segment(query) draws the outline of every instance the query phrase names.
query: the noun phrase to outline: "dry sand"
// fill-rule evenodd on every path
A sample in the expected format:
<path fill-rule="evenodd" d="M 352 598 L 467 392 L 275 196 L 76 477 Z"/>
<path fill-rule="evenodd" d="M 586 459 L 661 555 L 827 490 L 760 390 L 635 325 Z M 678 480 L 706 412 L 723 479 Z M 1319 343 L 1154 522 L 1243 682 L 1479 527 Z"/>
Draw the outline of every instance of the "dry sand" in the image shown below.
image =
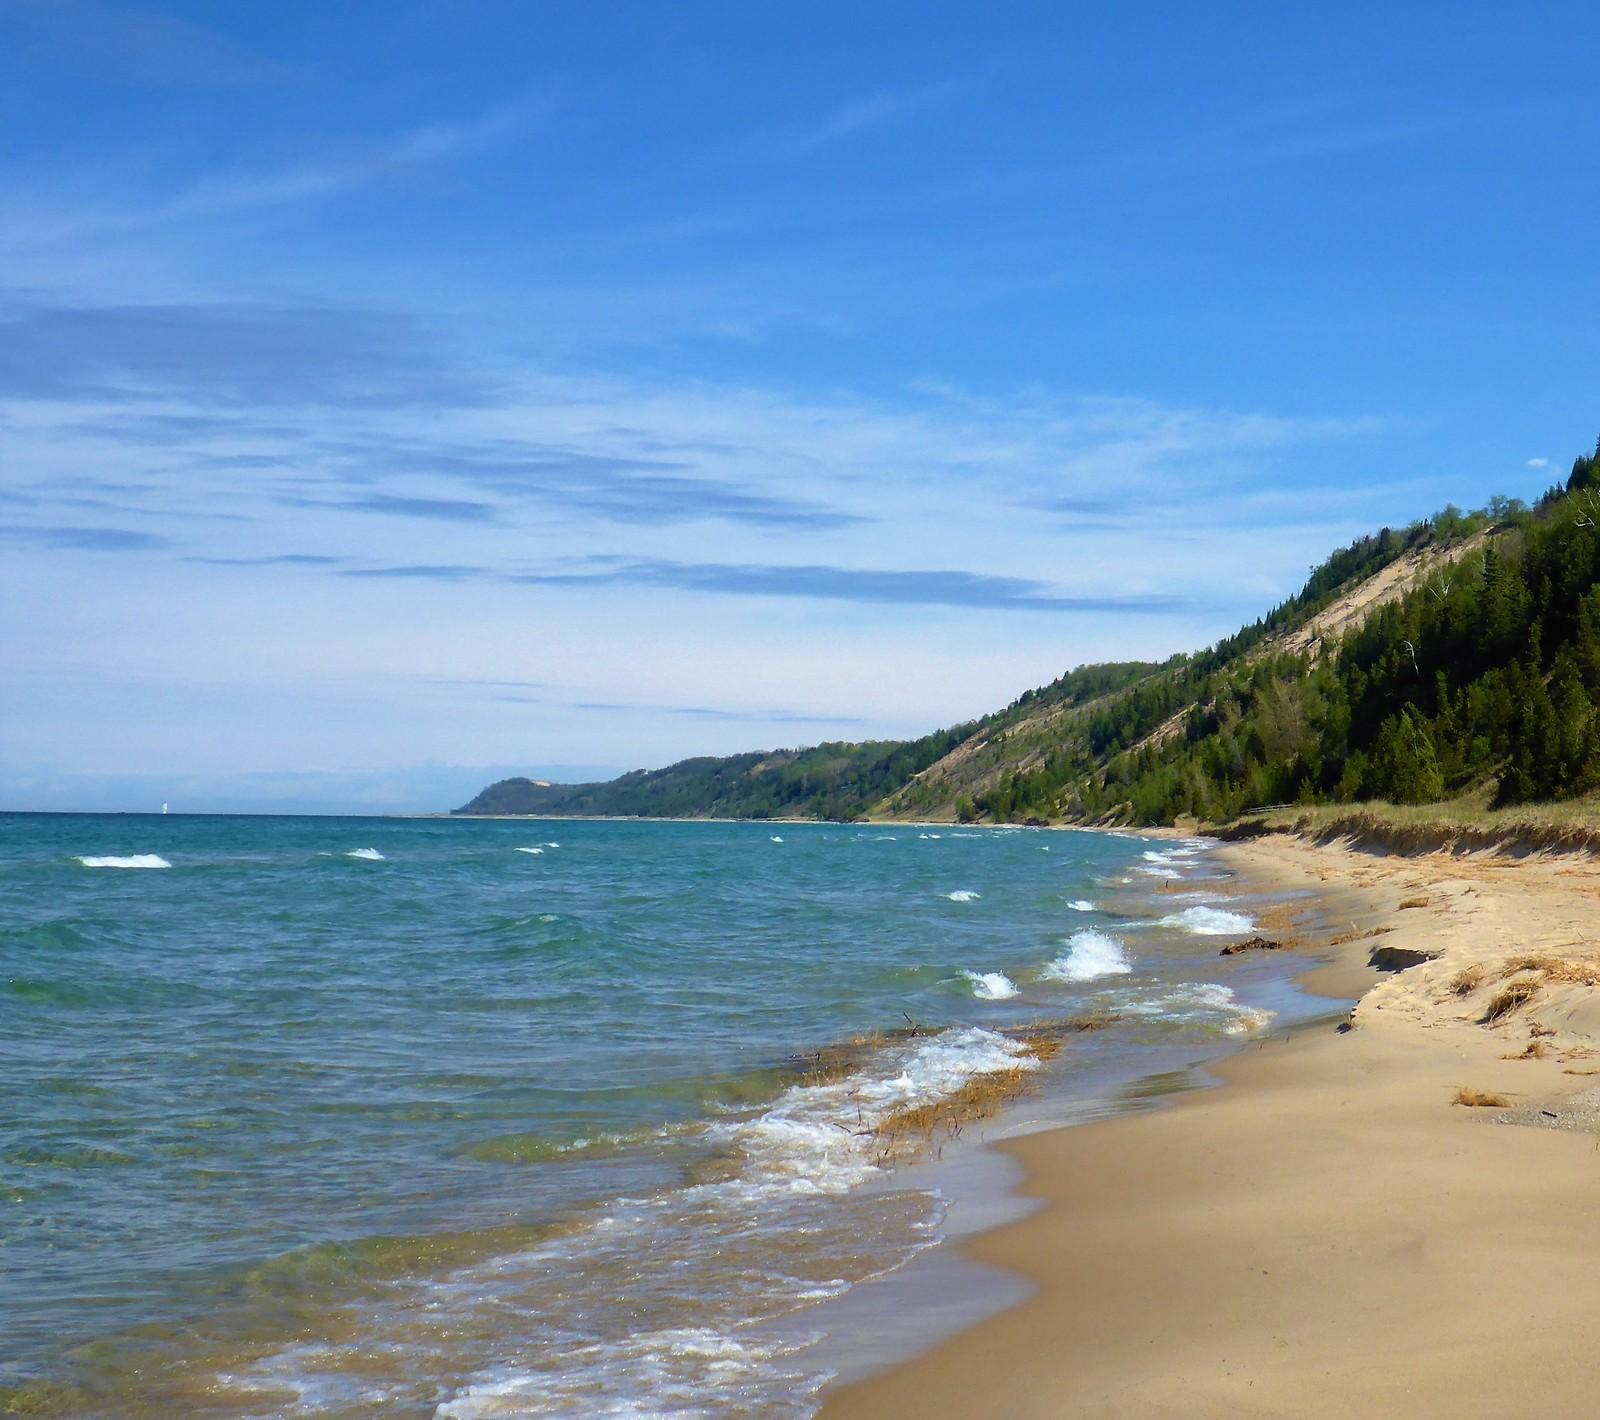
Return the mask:
<path fill-rule="evenodd" d="M 1189 1097 L 1164 1110 L 1009 1142 L 1044 1210 L 963 1246 L 969 1257 L 1025 1275 L 1038 1289 L 1032 1299 L 940 1345 L 913 1363 L 831 1393 L 822 1420 L 1030 1417 L 1229 1417 L 1596 1417 L 1600 1407 L 1600 995 L 1584 980 L 1600 981 L 1600 867 L 1587 858 L 1383 857 L 1273 837 L 1228 849 L 1237 868 L 1259 889 L 1319 892 L 1321 911 L 1304 915 L 1305 944 L 1328 959 L 1307 976 L 1314 988 L 1361 999 L 1345 1032 L 1326 1025 L 1263 1040 L 1220 1068 L 1228 1086 Z M 1407 970 L 1380 972 L 1366 964 L 1374 946 L 1428 957 Z M 1480 1020 L 1509 985 L 1532 990 L 1492 1025 Z M 1505 1098 L 1506 1110 L 1453 1104 L 1461 1088 Z"/>

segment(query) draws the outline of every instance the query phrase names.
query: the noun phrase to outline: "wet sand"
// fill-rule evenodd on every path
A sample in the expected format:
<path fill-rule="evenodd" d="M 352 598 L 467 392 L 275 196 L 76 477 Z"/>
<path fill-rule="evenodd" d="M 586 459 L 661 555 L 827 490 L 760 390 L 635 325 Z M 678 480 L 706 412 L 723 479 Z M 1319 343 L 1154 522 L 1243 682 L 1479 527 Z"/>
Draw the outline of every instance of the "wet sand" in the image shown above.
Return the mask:
<path fill-rule="evenodd" d="M 962 1244 L 969 1258 L 1022 1275 L 1036 1288 L 1031 1298 L 892 1371 L 830 1392 L 823 1420 L 978 1417 L 1453 1417 L 1593 1417 L 1600 1409 L 1600 1265 L 1600 991 L 1600 866 L 1588 858 L 1385 857 L 1271 837 L 1227 850 L 1254 889 L 1318 895 L 1302 919 L 1303 944 L 1324 959 L 1306 981 L 1331 995 L 1362 996 L 1344 1031 L 1330 1024 L 1268 1035 L 1218 1069 L 1227 1087 L 1185 1097 L 1166 1110 L 1027 1137 L 1002 1146 L 1026 1169 L 1024 1192 L 1046 1202 L 1035 1215 Z M 1453 1102 L 1461 1089 L 1506 1100 L 1506 1107 L 1466 1107 Z M 1490 1024 L 1481 1021 L 1510 989 L 1517 1000 Z M 1389 965 L 1419 961 L 1400 971 L 1367 964 L 1376 947 Z"/>

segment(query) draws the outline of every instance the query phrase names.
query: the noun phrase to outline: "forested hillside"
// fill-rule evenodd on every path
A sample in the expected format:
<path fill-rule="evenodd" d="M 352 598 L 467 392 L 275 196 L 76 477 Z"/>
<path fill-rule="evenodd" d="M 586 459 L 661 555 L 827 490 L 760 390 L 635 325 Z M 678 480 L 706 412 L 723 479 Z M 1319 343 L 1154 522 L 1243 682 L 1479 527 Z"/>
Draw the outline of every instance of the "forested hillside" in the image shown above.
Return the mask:
<path fill-rule="evenodd" d="M 952 749 L 971 732 L 971 725 L 952 728 L 913 742 L 828 743 L 806 749 L 748 753 L 727 757 L 697 757 L 657 770 L 636 770 L 611 781 L 573 785 L 545 784 L 517 777 L 491 785 L 456 813 L 480 815 L 611 816 L 749 818 L 800 817 L 851 819 Z"/>
<path fill-rule="evenodd" d="M 1132 663 L 1079 668 L 978 722 L 905 743 L 845 744 L 688 762 L 601 785 L 539 787 L 523 779 L 492 786 L 460 812 L 836 818 L 903 817 L 1038 822 L 1066 820 L 1159 823 L 1187 814 L 1215 823 L 1262 804 L 1382 799 L 1419 804 L 1488 783 L 1501 804 L 1575 796 L 1600 786 L 1600 456 L 1599 447 L 1532 508 L 1503 498 L 1470 515 L 1451 508 L 1425 522 L 1359 539 L 1316 569 L 1301 592 L 1249 627 L 1208 650 L 1159 665 Z"/>

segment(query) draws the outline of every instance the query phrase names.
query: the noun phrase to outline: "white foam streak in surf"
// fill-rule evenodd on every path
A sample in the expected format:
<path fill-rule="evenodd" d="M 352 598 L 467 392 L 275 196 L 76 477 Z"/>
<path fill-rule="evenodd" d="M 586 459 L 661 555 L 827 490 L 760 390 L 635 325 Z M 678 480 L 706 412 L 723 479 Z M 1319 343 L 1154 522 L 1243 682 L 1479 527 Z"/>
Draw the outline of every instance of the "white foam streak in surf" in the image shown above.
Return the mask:
<path fill-rule="evenodd" d="M 79 856 L 76 860 L 83 866 L 89 868 L 147 869 L 170 869 L 171 864 L 157 854 L 137 854 L 123 856 L 108 855 L 100 856 Z"/>
<path fill-rule="evenodd" d="M 1089 900 L 1083 899 L 1072 900 L 1068 905 L 1073 910 L 1080 912 L 1091 912 L 1095 910 L 1095 904 Z"/>
<path fill-rule="evenodd" d="M 735 1394 L 768 1380 L 770 1363 L 789 1349 L 698 1327 L 640 1331 L 630 1338 L 574 1348 L 565 1356 L 562 1372 L 523 1374 L 508 1370 L 470 1385 L 461 1395 L 438 1406 L 433 1420 L 524 1420 L 553 1415 L 587 1415 L 608 1420 L 665 1420 L 669 1417 L 702 1417 L 713 1413 L 706 1408 L 708 1381 Z M 606 1391 L 621 1392 L 620 1402 L 596 1406 L 597 1375 L 606 1376 Z"/>
<path fill-rule="evenodd" d="M 1019 994 L 1019 988 L 1007 975 L 1001 972 L 979 973 L 963 969 L 961 975 L 971 984 L 973 996 L 981 1000 L 997 1001 L 1010 999 Z"/>
<path fill-rule="evenodd" d="M 895 1112 L 946 1097 L 977 1076 L 1007 1070 L 1037 1068 L 1039 1062 L 1015 1041 L 980 1027 L 948 1029 L 890 1057 L 884 1064 L 898 1073 L 850 1077 L 835 1084 L 791 1087 L 764 1116 L 744 1123 L 713 1127 L 746 1156 L 750 1166 L 743 1183 L 724 1187 L 776 1187 L 799 1193 L 843 1193 L 878 1174 L 875 1127 Z"/>
<path fill-rule="evenodd" d="M 1230 1035 L 1250 1034 L 1266 1026 L 1276 1014 L 1268 1009 L 1245 1006 L 1239 1003 L 1232 989 L 1219 983 L 1197 983 L 1178 987 L 1147 1002 L 1129 1004 L 1127 1008 L 1131 1014 L 1176 1016 L 1180 1018 L 1221 1014 L 1230 1017 L 1221 1027 L 1223 1033 Z"/>
<path fill-rule="evenodd" d="M 354 859 L 366 861 L 384 861 L 384 855 L 376 849 L 370 848 L 358 848 L 347 852 L 345 856 Z"/>
<path fill-rule="evenodd" d="M 781 843 L 784 841 L 782 837 L 777 835 L 770 836 L 770 841 L 776 843 Z"/>
<path fill-rule="evenodd" d="M 1242 935 L 1249 933 L 1254 925 L 1251 918 L 1244 914 L 1208 906 L 1198 905 L 1159 919 L 1159 925 L 1180 928 L 1196 935 L 1209 936 Z"/>
<path fill-rule="evenodd" d="M 542 855 L 544 851 L 544 847 L 533 847 L 519 846 L 514 849 L 515 852 L 531 855 Z"/>
<path fill-rule="evenodd" d="M 1073 934 L 1069 941 L 1069 951 L 1042 968 L 1041 976 L 1047 979 L 1074 983 L 1091 981 L 1114 975 L 1129 974 L 1132 967 L 1121 945 L 1108 935 L 1091 929 L 1084 929 Z"/>
<path fill-rule="evenodd" d="M 981 895 L 975 891 L 967 890 L 956 890 L 943 895 L 950 901 L 958 903 L 966 903 L 978 900 Z"/>

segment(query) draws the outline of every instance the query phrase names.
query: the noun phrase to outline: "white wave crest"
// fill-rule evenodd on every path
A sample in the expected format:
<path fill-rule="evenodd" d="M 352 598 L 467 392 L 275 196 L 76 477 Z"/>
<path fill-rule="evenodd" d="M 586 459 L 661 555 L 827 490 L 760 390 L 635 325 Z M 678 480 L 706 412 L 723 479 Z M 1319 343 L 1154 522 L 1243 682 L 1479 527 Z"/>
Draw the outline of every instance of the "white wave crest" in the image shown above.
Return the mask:
<path fill-rule="evenodd" d="M 156 854 L 137 854 L 122 856 L 109 855 L 101 856 L 80 856 L 75 859 L 83 866 L 89 868 L 152 869 L 164 869 L 172 867 L 168 861 Z"/>
<path fill-rule="evenodd" d="M 1019 987 L 1003 972 L 980 973 L 963 969 L 961 975 L 972 985 L 972 995 L 981 1000 L 999 1001 L 1010 999 L 1019 994 Z"/>
<path fill-rule="evenodd" d="M 1071 901 L 1068 905 L 1071 909 L 1080 912 L 1091 912 L 1096 910 L 1094 902 L 1084 899 L 1079 899 Z"/>
<path fill-rule="evenodd" d="M 1136 1013 L 1187 1016 L 1223 1015 L 1229 1018 L 1221 1026 L 1223 1033 L 1230 1035 L 1245 1035 L 1260 1030 L 1274 1018 L 1275 1013 L 1268 1009 L 1245 1006 L 1238 1001 L 1232 989 L 1219 983 L 1197 983 L 1181 987 L 1140 1008 L 1135 1008 Z"/>
<path fill-rule="evenodd" d="M 769 840 L 775 843 L 781 843 L 784 841 L 782 837 L 777 835 L 772 835 Z"/>
<path fill-rule="evenodd" d="M 813 1194 L 846 1192 L 878 1173 L 875 1127 L 897 1111 L 932 1102 L 953 1093 L 976 1076 L 1000 1071 L 1037 1069 L 1038 1061 L 1021 1044 L 992 1031 L 971 1027 L 949 1029 L 888 1056 L 883 1073 L 850 1077 L 836 1084 L 790 1087 L 767 1113 L 748 1122 L 714 1126 L 712 1130 L 736 1146 L 749 1162 L 744 1187 L 780 1187 L 786 1191 Z"/>
<path fill-rule="evenodd" d="M 1089 928 L 1073 933 L 1068 943 L 1069 950 L 1045 966 L 1040 974 L 1043 978 L 1067 982 L 1086 982 L 1114 975 L 1123 975 L 1132 972 L 1132 967 L 1120 943 L 1104 933 Z"/>
<path fill-rule="evenodd" d="M 1201 936 L 1243 935 L 1250 932 L 1254 925 L 1252 919 L 1244 914 L 1209 906 L 1197 905 L 1159 919 L 1159 925 L 1179 928 Z"/>
<path fill-rule="evenodd" d="M 979 900 L 981 894 L 970 890 L 956 890 L 943 895 L 949 900 L 958 903 L 965 903 Z"/>
<path fill-rule="evenodd" d="M 384 855 L 376 849 L 370 848 L 358 848 L 347 852 L 345 856 L 354 859 L 366 861 L 384 861 Z"/>
<path fill-rule="evenodd" d="M 514 851 L 525 854 L 534 855 L 542 855 L 544 851 L 543 846 L 517 846 Z"/>

